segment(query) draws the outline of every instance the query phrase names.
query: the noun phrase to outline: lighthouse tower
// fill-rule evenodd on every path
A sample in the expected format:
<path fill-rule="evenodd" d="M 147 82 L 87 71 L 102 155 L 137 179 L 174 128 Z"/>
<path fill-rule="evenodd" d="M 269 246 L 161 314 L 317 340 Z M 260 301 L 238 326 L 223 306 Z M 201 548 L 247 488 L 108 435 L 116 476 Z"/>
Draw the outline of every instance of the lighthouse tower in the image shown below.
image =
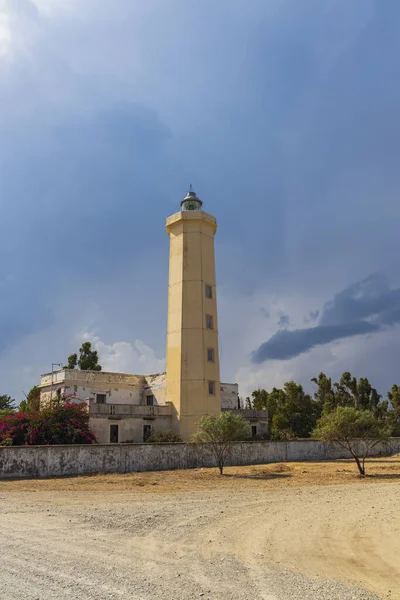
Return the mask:
<path fill-rule="evenodd" d="M 214 238 L 217 227 L 216 218 L 202 210 L 202 202 L 191 188 L 181 203 L 181 211 L 167 218 L 166 228 L 170 241 L 166 373 L 166 400 L 173 404 L 173 425 L 184 441 L 189 441 L 192 434 L 196 432 L 199 419 L 204 415 L 218 415 L 221 411 L 217 313 Z"/>

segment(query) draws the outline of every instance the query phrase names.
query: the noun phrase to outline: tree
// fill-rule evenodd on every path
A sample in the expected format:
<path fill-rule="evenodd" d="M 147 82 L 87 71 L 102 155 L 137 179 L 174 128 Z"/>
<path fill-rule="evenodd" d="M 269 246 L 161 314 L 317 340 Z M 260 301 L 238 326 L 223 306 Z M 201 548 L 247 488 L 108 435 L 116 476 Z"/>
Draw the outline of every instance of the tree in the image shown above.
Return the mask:
<path fill-rule="evenodd" d="M 255 410 L 266 410 L 268 407 L 268 399 L 269 395 L 267 391 L 263 389 L 257 389 L 259 390 L 254 390 L 252 393 L 252 405 Z"/>
<path fill-rule="evenodd" d="M 268 395 L 267 402 L 267 406 L 269 413 L 270 431 L 272 439 L 292 439 L 296 437 L 309 437 L 313 429 L 320 414 L 319 405 L 310 395 L 305 393 L 302 386 L 291 381 L 285 383 L 283 389 L 274 388 Z"/>
<path fill-rule="evenodd" d="M 4 394 L 5 395 L 0 395 L 0 413 L 3 414 L 12 414 L 15 408 L 15 400 L 11 398 L 11 396 Z"/>
<path fill-rule="evenodd" d="M 284 384 L 284 390 L 286 399 L 283 414 L 287 421 L 289 430 L 293 431 L 294 437 L 310 437 L 312 431 L 316 423 L 319 416 L 319 412 L 317 404 L 312 399 L 310 395 L 305 393 L 302 386 L 291 381 Z"/>
<path fill-rule="evenodd" d="M 77 365 L 78 358 L 76 353 L 72 354 L 68 357 L 68 362 L 66 368 L 71 369 L 75 369 Z"/>
<path fill-rule="evenodd" d="M 388 421 L 390 425 L 392 431 L 392 435 L 400 436 L 400 386 L 394 384 L 391 389 L 392 390 L 387 393 L 387 397 L 390 403 L 390 409 L 388 412 Z"/>
<path fill-rule="evenodd" d="M 254 409 L 253 408 L 253 404 L 252 401 L 250 397 L 246 397 L 245 402 L 245 409 L 250 410 Z"/>
<path fill-rule="evenodd" d="M 210 448 L 215 459 L 221 475 L 222 475 L 226 460 L 229 455 L 231 450 L 232 442 L 250 438 L 250 428 L 248 424 L 241 415 L 233 413 L 229 411 L 223 411 L 217 416 L 203 416 L 200 420 L 198 427 L 198 432 L 194 435 L 193 440 L 198 443 L 209 444 Z"/>
<path fill-rule="evenodd" d="M 313 437 L 322 441 L 334 443 L 350 452 L 356 462 L 360 475 L 365 476 L 365 459 L 370 456 L 379 443 L 387 441 L 389 437 L 389 432 L 385 424 L 378 420 L 370 410 L 357 410 L 356 408 L 348 406 L 339 406 L 333 411 L 324 413 L 313 432 Z"/>
<path fill-rule="evenodd" d="M 92 349 L 91 342 L 84 342 L 81 346 L 79 353 L 79 359 L 77 353 L 71 354 L 68 358 L 68 365 L 63 368 L 74 369 L 78 366 L 80 370 L 85 370 L 101 371 L 102 369 L 98 362 L 98 352 Z"/>
<path fill-rule="evenodd" d="M 339 383 L 335 385 L 339 399 L 338 405 L 347 406 L 352 406 L 357 409 L 375 411 L 380 401 L 380 396 L 375 388 L 373 388 L 367 378 L 361 378 L 357 381 L 356 377 L 352 377 L 349 372 L 344 372 Z"/>
<path fill-rule="evenodd" d="M 288 425 L 287 421 L 283 414 L 286 398 L 285 392 L 281 389 L 278 389 L 274 387 L 268 395 L 268 421 L 270 437 L 273 439 L 285 439 L 293 437 L 293 432 L 289 432 L 287 429 Z"/>
<path fill-rule="evenodd" d="M 39 410 L 40 406 L 40 389 L 38 386 L 34 386 L 29 392 L 26 397 L 26 399 L 20 402 L 18 409 L 21 412 L 27 412 L 31 410 Z"/>
<path fill-rule="evenodd" d="M 388 408 L 386 401 L 381 402 L 381 397 L 376 390 L 372 386 L 367 378 L 360 378 L 359 380 L 348 372 L 344 372 L 341 377 L 339 382 L 332 384 L 332 380 L 323 373 L 319 374 L 318 378 L 313 378 L 311 381 L 317 385 L 317 390 L 314 395 L 315 400 L 319 403 L 320 408 L 320 412 L 328 412 L 336 409 L 337 406 L 347 406 L 362 410 L 369 410 L 373 412 L 375 416 L 385 421 Z"/>
<path fill-rule="evenodd" d="M 101 371 L 101 367 L 98 363 L 98 352 L 91 349 L 91 342 L 84 342 L 80 349 L 80 355 L 78 361 L 78 365 L 81 370 L 88 370 Z"/>
<path fill-rule="evenodd" d="M 317 385 L 317 390 L 314 394 L 314 400 L 318 403 L 320 412 L 321 415 L 323 410 L 333 410 L 337 404 L 337 400 L 335 392 L 332 386 L 332 380 L 326 376 L 323 372 L 319 372 L 318 378 L 313 378 L 310 380 Z"/>

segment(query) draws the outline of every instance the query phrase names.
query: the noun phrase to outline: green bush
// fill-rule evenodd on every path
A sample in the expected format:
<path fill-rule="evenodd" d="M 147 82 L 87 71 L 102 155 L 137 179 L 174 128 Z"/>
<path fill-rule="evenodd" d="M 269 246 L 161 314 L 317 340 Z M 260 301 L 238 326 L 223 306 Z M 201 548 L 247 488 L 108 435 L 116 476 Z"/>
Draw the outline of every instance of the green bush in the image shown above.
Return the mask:
<path fill-rule="evenodd" d="M 152 443 L 173 443 L 182 442 L 181 437 L 177 434 L 171 431 L 164 432 L 153 429 L 145 442 Z"/>

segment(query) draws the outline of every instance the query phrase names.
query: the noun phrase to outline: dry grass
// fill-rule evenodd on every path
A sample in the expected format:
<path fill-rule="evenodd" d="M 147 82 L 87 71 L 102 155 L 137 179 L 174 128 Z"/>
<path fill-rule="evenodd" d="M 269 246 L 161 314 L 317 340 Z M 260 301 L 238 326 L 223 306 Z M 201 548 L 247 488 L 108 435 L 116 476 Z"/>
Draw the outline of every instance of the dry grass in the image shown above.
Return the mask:
<path fill-rule="evenodd" d="M 119 492 L 127 491 L 161 493 L 175 493 L 227 488 L 242 489 L 256 488 L 283 489 L 290 487 L 360 483 L 367 485 L 379 482 L 400 480 L 400 456 L 388 458 L 370 459 L 366 464 L 367 477 L 360 479 L 354 460 L 342 460 L 323 462 L 309 462 L 279 463 L 240 467 L 227 467 L 222 478 L 217 469 L 200 469 L 121 474 L 113 474 L 58 478 L 39 480 L 26 480 L 0 481 L 0 492 L 78 491 Z"/>

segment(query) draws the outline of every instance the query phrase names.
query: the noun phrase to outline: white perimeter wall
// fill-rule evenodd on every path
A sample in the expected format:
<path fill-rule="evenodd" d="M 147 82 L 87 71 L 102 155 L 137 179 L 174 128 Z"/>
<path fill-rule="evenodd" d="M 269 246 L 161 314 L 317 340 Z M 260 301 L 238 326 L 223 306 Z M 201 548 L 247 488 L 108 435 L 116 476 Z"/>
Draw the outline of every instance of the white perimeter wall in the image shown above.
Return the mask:
<path fill-rule="evenodd" d="M 54 477 L 66 475 L 78 475 L 98 473 L 123 473 L 141 471 L 179 469 L 215 466 L 215 461 L 206 446 L 200 447 L 193 444 L 119 444 L 97 445 L 38 446 L 8 447 L 0 447 L 0 479 Z M 314 440 L 301 440 L 286 442 L 239 442 L 233 444 L 228 464 L 233 465 L 243 465 L 298 461 L 317 461 L 349 457 L 342 449 Z M 400 451 L 400 438 L 393 438 L 388 445 L 377 448 L 376 454 L 394 454 Z"/>

